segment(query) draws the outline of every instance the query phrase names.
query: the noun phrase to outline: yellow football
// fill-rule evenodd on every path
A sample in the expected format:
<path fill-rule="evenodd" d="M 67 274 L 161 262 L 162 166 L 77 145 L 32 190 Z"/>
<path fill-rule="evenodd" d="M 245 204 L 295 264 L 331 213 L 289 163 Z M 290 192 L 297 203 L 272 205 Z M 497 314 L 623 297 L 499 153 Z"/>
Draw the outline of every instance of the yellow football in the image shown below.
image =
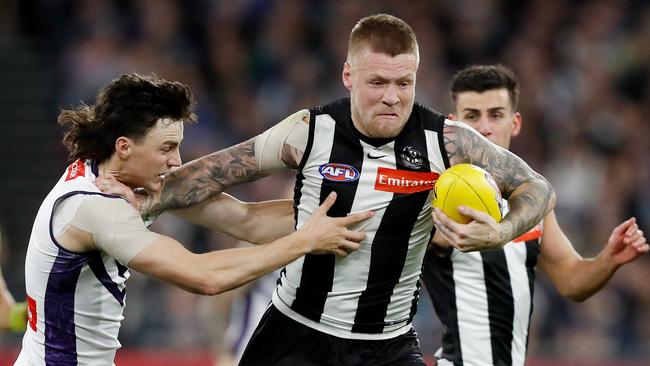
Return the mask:
<path fill-rule="evenodd" d="M 433 192 L 433 206 L 438 208 L 450 218 L 456 221 L 464 224 L 470 222 L 470 218 L 461 214 L 458 210 L 458 206 L 463 205 L 487 213 L 491 216 L 498 222 L 502 220 L 503 201 L 500 191 L 491 175 L 480 167 L 470 164 L 459 164 L 451 167 L 442 173 L 435 184 Z"/>

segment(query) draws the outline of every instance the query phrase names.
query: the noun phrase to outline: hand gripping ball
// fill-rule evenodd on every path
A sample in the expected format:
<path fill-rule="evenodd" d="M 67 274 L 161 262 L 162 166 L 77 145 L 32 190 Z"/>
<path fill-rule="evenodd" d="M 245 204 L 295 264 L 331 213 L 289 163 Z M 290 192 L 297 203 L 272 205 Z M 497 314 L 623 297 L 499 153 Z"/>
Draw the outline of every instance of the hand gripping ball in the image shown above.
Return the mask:
<path fill-rule="evenodd" d="M 435 184 L 433 194 L 433 206 L 438 208 L 450 218 L 457 222 L 465 224 L 471 221 L 471 218 L 463 215 L 458 211 L 458 206 L 463 205 L 487 213 L 498 222 L 502 220 L 503 201 L 500 191 L 491 175 L 480 167 L 470 164 L 465 163 L 452 166 L 441 174 Z"/>

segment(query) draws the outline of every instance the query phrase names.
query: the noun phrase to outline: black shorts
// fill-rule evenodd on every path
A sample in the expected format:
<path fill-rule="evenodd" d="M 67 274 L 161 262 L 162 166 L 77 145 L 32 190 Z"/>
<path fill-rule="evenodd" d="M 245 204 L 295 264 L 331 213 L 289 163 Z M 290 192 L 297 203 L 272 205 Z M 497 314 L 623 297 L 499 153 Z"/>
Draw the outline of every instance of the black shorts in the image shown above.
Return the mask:
<path fill-rule="evenodd" d="M 395 365 L 406 366 L 425 366 L 416 333 L 413 329 L 403 335 L 391 339 L 381 340 L 359 340 L 339 338 L 313 329 L 297 322 L 283 314 L 271 305 L 262 317 L 245 350 L 239 365 L 244 366 L 268 366 L 272 365 L 283 366 L 302 366 L 317 365 L 346 366 L 350 365 L 367 366 Z"/>

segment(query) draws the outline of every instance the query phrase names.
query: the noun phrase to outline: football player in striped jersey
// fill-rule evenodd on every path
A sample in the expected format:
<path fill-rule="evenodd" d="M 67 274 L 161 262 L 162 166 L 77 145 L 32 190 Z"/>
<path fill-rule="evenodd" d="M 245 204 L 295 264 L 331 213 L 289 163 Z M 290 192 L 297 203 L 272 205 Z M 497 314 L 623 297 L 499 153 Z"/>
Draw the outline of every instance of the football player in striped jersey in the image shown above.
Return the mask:
<path fill-rule="evenodd" d="M 593 258 L 581 258 L 558 224 L 555 213 L 551 210 L 539 225 L 501 248 L 487 252 L 463 253 L 451 247 L 444 248 L 433 245 L 425 263 L 423 278 L 444 330 L 441 349 L 436 354 L 438 365 L 523 365 L 525 361 L 529 325 L 532 309 L 533 285 L 536 267 L 540 268 L 550 279 L 561 295 L 574 301 L 583 301 L 601 289 L 621 266 L 634 260 L 650 249 L 633 216 L 614 228 L 600 255 Z M 462 121 L 499 146 L 508 149 L 512 138 L 518 135 L 522 127 L 523 118 L 517 110 L 518 88 L 517 81 L 512 71 L 501 65 L 469 66 L 455 74 L 450 87 L 455 110 L 450 119 Z M 438 232 L 442 239 L 439 243 L 444 243 L 445 232 Z"/>
<path fill-rule="evenodd" d="M 325 105 L 299 111 L 265 132 L 237 145 L 200 158 L 177 169 L 166 176 L 164 189 L 159 200 L 147 201 L 140 207 L 147 213 L 193 206 L 217 195 L 228 187 L 256 179 L 283 169 L 297 170 L 294 198 L 296 227 L 300 228 L 330 191 L 340 194 L 331 215 L 340 216 L 371 209 L 376 215 L 362 226 L 369 234 L 359 250 L 344 259 L 331 256 L 308 255 L 283 267 L 272 302 L 245 350 L 240 365 L 424 365 L 412 320 L 417 308 L 422 262 L 435 223 L 447 232 L 454 246 L 466 251 L 498 248 L 532 228 L 555 204 L 555 194 L 550 184 L 517 156 L 492 144 L 466 125 L 448 120 L 445 116 L 415 102 L 416 76 L 419 64 L 419 47 L 413 29 L 402 20 L 387 14 L 376 14 L 361 19 L 351 31 L 341 79 L 350 96 Z M 500 223 L 478 211 L 465 212 L 475 221 L 467 225 L 455 224 L 436 211 L 431 219 L 431 189 L 437 176 L 450 166 L 468 162 L 481 166 L 491 174 L 510 203 L 510 212 Z"/>

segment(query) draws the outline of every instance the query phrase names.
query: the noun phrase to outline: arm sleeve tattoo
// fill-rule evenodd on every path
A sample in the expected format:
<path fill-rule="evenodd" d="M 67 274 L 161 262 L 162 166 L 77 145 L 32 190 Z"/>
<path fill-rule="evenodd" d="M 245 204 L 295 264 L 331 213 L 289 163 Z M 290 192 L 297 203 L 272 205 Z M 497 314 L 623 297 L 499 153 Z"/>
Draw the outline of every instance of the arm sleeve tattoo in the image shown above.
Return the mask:
<path fill-rule="evenodd" d="M 534 171 L 520 158 L 514 154 L 492 143 L 473 129 L 462 123 L 450 121 L 446 121 L 443 133 L 445 145 L 451 166 L 461 163 L 470 163 L 481 167 L 491 174 L 499 186 L 504 197 L 508 199 L 510 210 L 502 222 L 501 240 L 505 243 L 524 233 L 541 221 L 546 214 L 555 206 L 555 194 L 551 186 L 546 179 Z"/>
<path fill-rule="evenodd" d="M 288 117 L 267 131 L 247 141 L 220 151 L 205 156 L 183 165 L 166 176 L 164 187 L 158 199 L 151 198 L 141 206 L 141 212 L 147 216 L 155 216 L 166 210 L 186 208 L 202 202 L 220 193 L 229 187 L 261 178 L 280 169 L 297 168 L 304 152 L 308 135 L 309 112 L 304 109 Z"/>
<path fill-rule="evenodd" d="M 163 190 L 157 202 L 146 202 L 141 209 L 144 213 L 152 213 L 157 214 L 165 210 L 185 208 L 204 201 L 220 193 L 229 187 L 242 183 L 255 180 L 264 176 L 256 163 L 254 150 L 255 138 L 254 138 L 234 146 L 213 153 L 197 159 L 181 166 L 166 176 Z"/>

